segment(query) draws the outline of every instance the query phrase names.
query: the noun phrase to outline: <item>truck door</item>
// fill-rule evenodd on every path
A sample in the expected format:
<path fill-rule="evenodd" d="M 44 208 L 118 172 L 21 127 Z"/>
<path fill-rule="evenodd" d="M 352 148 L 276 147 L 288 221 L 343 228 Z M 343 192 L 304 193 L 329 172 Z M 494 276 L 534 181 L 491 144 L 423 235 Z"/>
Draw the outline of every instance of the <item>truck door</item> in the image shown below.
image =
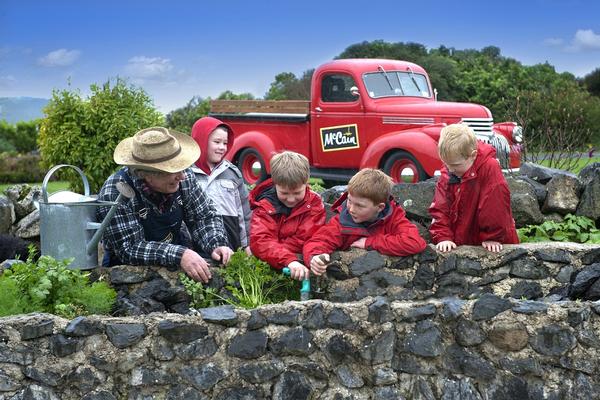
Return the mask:
<path fill-rule="evenodd" d="M 352 76 L 346 73 L 329 71 L 315 78 L 321 80 L 317 87 L 318 93 L 312 95 L 319 98 L 313 100 L 311 112 L 311 145 L 313 164 L 317 167 L 340 168 L 358 168 L 365 146 L 366 135 L 364 111 L 359 96 L 352 94 L 351 87 L 358 87 Z"/>

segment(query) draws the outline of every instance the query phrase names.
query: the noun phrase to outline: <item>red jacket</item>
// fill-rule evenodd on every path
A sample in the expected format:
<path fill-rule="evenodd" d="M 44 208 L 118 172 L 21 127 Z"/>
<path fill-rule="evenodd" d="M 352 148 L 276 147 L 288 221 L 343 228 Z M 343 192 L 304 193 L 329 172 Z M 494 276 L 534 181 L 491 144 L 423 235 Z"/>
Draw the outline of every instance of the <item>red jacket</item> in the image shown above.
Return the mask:
<path fill-rule="evenodd" d="M 305 262 L 308 266 L 313 256 L 321 254 L 329 254 L 336 250 L 348 250 L 352 243 L 363 237 L 367 237 L 365 244 L 366 249 L 375 250 L 385 255 L 398 256 L 406 256 L 419 253 L 425 249 L 427 243 L 420 237 L 417 227 L 406 218 L 404 210 L 391 198 L 377 220 L 369 224 L 357 224 L 353 221 L 346 208 L 347 192 L 331 207 L 333 211 L 337 213 L 328 223 L 318 230 L 316 234 L 304 245 L 303 253 Z"/>
<path fill-rule="evenodd" d="M 249 197 L 250 205 L 253 210 L 250 232 L 250 247 L 254 255 L 260 259 L 270 264 L 273 268 L 282 269 L 292 262 L 300 260 L 297 254 L 301 254 L 303 245 L 325 221 L 325 212 L 323 202 L 320 196 L 314 192 L 307 186 L 304 199 L 292 209 L 290 215 L 280 213 L 269 199 L 264 197 L 266 191 L 274 186 L 270 178 L 257 186 L 250 192 Z"/>
<path fill-rule="evenodd" d="M 478 141 L 477 156 L 471 168 L 465 172 L 460 182 L 452 183 L 446 166 L 442 169 L 442 173 L 437 183 L 434 198 L 429 210 L 432 220 L 430 231 L 433 243 L 449 240 L 459 245 L 480 245 L 484 241 L 495 241 L 506 244 L 514 244 L 519 243 L 514 221 L 511 210 L 509 189 L 498 162 L 495 158 L 495 149 L 487 144 Z"/>

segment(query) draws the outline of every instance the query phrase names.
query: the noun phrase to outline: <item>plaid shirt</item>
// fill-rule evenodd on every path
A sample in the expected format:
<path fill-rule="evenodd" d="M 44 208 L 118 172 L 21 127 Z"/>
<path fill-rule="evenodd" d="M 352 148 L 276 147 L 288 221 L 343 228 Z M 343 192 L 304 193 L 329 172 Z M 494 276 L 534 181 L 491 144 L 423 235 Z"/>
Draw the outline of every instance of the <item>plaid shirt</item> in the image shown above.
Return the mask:
<path fill-rule="evenodd" d="M 135 210 L 150 206 L 159 214 L 158 207 L 143 194 L 143 180 L 128 173 L 128 168 L 124 167 L 125 172 L 129 174 L 134 184 L 134 189 L 141 194 L 143 205 L 137 208 L 138 198 L 126 199 L 119 205 L 117 211 L 103 234 L 103 242 L 106 249 L 117 255 L 124 264 L 135 265 L 150 265 L 179 266 L 186 247 L 169 243 L 154 241 L 146 241 L 140 219 Z M 228 246 L 228 241 L 221 217 L 217 213 L 210 199 L 204 194 L 190 169 L 185 169 L 185 179 L 180 182 L 180 190 L 183 204 L 183 219 L 191 234 L 194 247 L 201 248 L 209 254 L 218 246 Z M 98 200 L 107 201 L 115 201 L 118 195 L 116 184 L 123 179 L 114 174 L 107 179 L 98 196 Z M 98 220 L 102 222 L 110 207 L 99 207 L 97 214 Z M 178 205 L 173 200 L 170 211 Z"/>

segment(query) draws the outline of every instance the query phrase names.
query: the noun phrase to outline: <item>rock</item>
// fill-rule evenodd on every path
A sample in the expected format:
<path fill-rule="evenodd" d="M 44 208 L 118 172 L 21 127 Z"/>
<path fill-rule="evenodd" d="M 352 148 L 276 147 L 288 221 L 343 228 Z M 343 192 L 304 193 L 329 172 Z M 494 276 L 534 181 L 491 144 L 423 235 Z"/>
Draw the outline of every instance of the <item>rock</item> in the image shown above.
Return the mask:
<path fill-rule="evenodd" d="M 117 400 L 110 392 L 103 390 L 101 390 L 101 391 L 89 393 L 82 397 L 81 400 Z"/>
<path fill-rule="evenodd" d="M 389 303 L 385 297 L 376 297 L 374 302 L 370 304 L 368 308 L 369 311 L 368 322 L 383 323 L 391 321 L 395 318 L 394 317 L 390 307 Z"/>
<path fill-rule="evenodd" d="M 234 309 L 231 305 L 225 305 L 223 306 L 204 308 L 199 310 L 202 316 L 203 320 L 207 322 L 212 323 L 218 324 L 226 326 L 234 326 L 238 323 L 238 318 L 236 313 Z"/>
<path fill-rule="evenodd" d="M 36 210 L 34 201 L 41 199 L 41 187 L 37 186 L 31 186 L 27 184 L 18 184 L 10 187 L 5 190 L 5 194 L 12 203 L 14 207 L 16 218 L 19 220 Z"/>
<path fill-rule="evenodd" d="M 443 305 L 441 313 L 441 317 L 446 321 L 453 320 L 463 315 L 465 302 L 466 301 L 454 298 L 446 298 L 442 300 Z"/>
<path fill-rule="evenodd" d="M 259 329 L 267 325 L 267 321 L 265 317 L 257 310 L 256 309 L 251 311 L 250 319 L 248 320 L 247 325 L 247 329 L 250 330 L 254 330 Z"/>
<path fill-rule="evenodd" d="M 147 334 L 146 328 L 144 324 L 130 323 L 110 323 L 106 325 L 106 333 L 109 339 L 114 346 L 121 349 L 134 345 L 143 339 Z"/>
<path fill-rule="evenodd" d="M 508 183 L 511 194 L 516 193 L 525 193 L 535 198 L 540 206 L 544 203 L 547 193 L 546 187 L 545 185 L 534 180 L 524 175 L 519 176 L 506 176 L 507 183 Z"/>
<path fill-rule="evenodd" d="M 436 357 L 440 355 L 442 351 L 441 332 L 431 321 L 420 321 L 415 327 L 413 331 L 406 335 L 403 344 L 404 351 L 408 352 L 412 354 L 424 357 Z"/>
<path fill-rule="evenodd" d="M 170 375 L 165 371 L 158 369 L 142 367 L 138 368 L 134 368 L 131 374 L 131 378 L 129 384 L 132 386 L 165 385 L 169 383 L 172 379 Z"/>
<path fill-rule="evenodd" d="M 40 236 L 40 216 L 39 212 L 36 208 L 28 214 L 23 218 L 18 221 L 17 224 L 12 227 L 11 232 L 16 236 L 25 239 L 31 239 L 36 238 Z"/>
<path fill-rule="evenodd" d="M 297 327 L 288 330 L 279 337 L 271 341 L 270 346 L 273 353 L 278 356 L 289 355 L 306 356 L 310 354 L 314 351 L 314 346 L 311 344 L 313 336 L 311 332 L 302 327 Z"/>
<path fill-rule="evenodd" d="M 330 311 L 326 318 L 326 326 L 333 329 L 350 330 L 354 329 L 357 323 L 353 322 L 351 317 L 347 315 L 344 311 L 338 308 L 334 308 L 334 309 Z"/>
<path fill-rule="evenodd" d="M 530 358 L 520 359 L 512 359 L 507 357 L 503 357 L 499 362 L 501 368 L 506 370 L 514 374 L 521 375 L 525 375 L 542 376 L 544 372 L 538 360 Z"/>
<path fill-rule="evenodd" d="M 201 359 L 212 356 L 218 351 L 218 347 L 213 337 L 208 336 L 203 338 L 194 340 L 194 341 L 186 344 L 180 345 L 175 347 L 175 354 L 180 358 L 184 360 L 190 360 Z"/>
<path fill-rule="evenodd" d="M 322 329 L 325 327 L 325 323 L 323 307 L 322 303 L 319 302 L 311 307 L 311 308 L 307 310 L 305 317 L 302 322 L 302 326 L 306 327 L 308 329 Z"/>
<path fill-rule="evenodd" d="M 293 326 L 297 325 L 298 321 L 299 314 L 299 310 L 295 309 L 290 309 L 292 310 L 287 310 L 282 312 L 278 311 L 274 312 L 265 310 L 266 318 L 268 323 L 276 324 L 281 325 L 288 325 Z"/>
<path fill-rule="evenodd" d="M 574 270 L 573 266 L 572 265 L 568 265 L 563 267 L 562 267 L 559 272 L 555 277 L 556 281 L 560 282 L 561 283 L 569 283 L 571 279 L 572 274 Z"/>
<path fill-rule="evenodd" d="M 11 227 L 16 220 L 16 215 L 14 209 L 13 203 L 6 197 L 0 194 L 0 234 L 5 234 L 9 233 Z"/>
<path fill-rule="evenodd" d="M 396 352 L 392 359 L 391 366 L 393 370 L 404 373 L 415 375 L 434 375 L 438 374 L 437 367 L 432 363 L 430 359 L 426 359 L 407 353 L 398 353 Z"/>
<path fill-rule="evenodd" d="M 549 272 L 547 267 L 543 265 L 540 261 L 534 258 L 529 257 L 525 258 L 521 258 L 511 263 L 510 276 L 527 279 L 544 279 L 549 277 Z"/>
<path fill-rule="evenodd" d="M 367 251 L 364 255 L 354 259 L 350 265 L 350 271 L 352 276 L 359 276 L 364 274 L 370 272 L 383 268 L 385 265 L 385 259 L 379 252 L 373 250 Z"/>
<path fill-rule="evenodd" d="M 593 220 L 598 220 L 600 217 L 600 175 L 596 175 L 591 182 L 588 183 L 584 188 L 575 214 L 579 216 L 585 216 Z"/>
<path fill-rule="evenodd" d="M 321 195 L 322 198 L 324 203 L 333 204 L 347 189 L 347 185 L 336 185 L 322 192 Z"/>
<path fill-rule="evenodd" d="M 571 258 L 569 254 L 565 250 L 559 249 L 539 249 L 534 251 L 533 256 L 538 260 L 555 263 L 569 264 L 571 262 Z"/>
<path fill-rule="evenodd" d="M 541 212 L 536 198 L 528 194 L 514 193 L 511 196 L 511 208 L 517 229 L 529 225 L 536 225 L 540 224 L 544 221 L 544 217 Z"/>
<path fill-rule="evenodd" d="M 110 268 L 110 281 L 112 285 L 129 284 L 140 283 L 150 279 L 152 276 L 151 270 L 147 267 L 133 266 L 121 265 L 123 266 L 115 266 Z"/>
<path fill-rule="evenodd" d="M 431 218 L 428 211 L 430 205 L 433 200 L 435 190 L 436 182 L 432 180 L 426 180 L 428 181 L 420 182 L 415 184 L 399 183 L 393 186 L 392 191 L 392 195 L 405 211 L 409 219 L 415 219 L 421 221 L 429 221 Z"/>
<path fill-rule="evenodd" d="M 82 349 L 83 345 L 82 341 L 76 338 L 68 337 L 61 334 L 56 334 L 58 335 L 54 335 L 50 338 L 49 345 L 50 352 L 57 357 L 65 357 L 74 353 Z"/>
<path fill-rule="evenodd" d="M 226 376 L 224 371 L 213 363 L 208 363 L 208 364 L 195 367 L 185 366 L 180 371 L 180 376 L 195 388 L 200 391 L 211 389 Z"/>
<path fill-rule="evenodd" d="M 58 386 L 61 382 L 62 376 L 58 373 L 51 370 L 45 370 L 39 369 L 31 366 L 27 366 L 24 371 L 24 375 L 33 380 L 41 383 L 45 385 L 54 387 Z"/>
<path fill-rule="evenodd" d="M 474 303 L 472 315 L 473 320 L 479 321 L 480 320 L 488 320 L 492 318 L 498 314 L 512 307 L 509 300 L 501 298 L 495 295 L 491 294 L 484 294 Z"/>
<path fill-rule="evenodd" d="M 65 329 L 64 334 L 68 336 L 75 336 L 82 337 L 89 336 L 102 333 L 104 332 L 104 327 L 100 321 L 94 321 L 88 318 L 83 316 L 79 316 L 69 322 Z"/>
<path fill-rule="evenodd" d="M 421 306 L 413 307 L 406 309 L 400 309 L 398 313 L 397 319 L 400 321 L 415 322 L 433 317 L 437 314 L 437 308 L 435 304 L 426 304 Z"/>
<path fill-rule="evenodd" d="M 538 301 L 520 301 L 511 308 L 515 312 L 525 314 L 546 313 L 548 308 L 548 304 L 544 302 Z"/>
<path fill-rule="evenodd" d="M 336 373 L 340 381 L 345 387 L 352 388 L 359 388 L 364 386 L 364 381 L 360 375 L 353 371 L 348 365 L 343 365 L 337 368 Z"/>
<path fill-rule="evenodd" d="M 372 364 L 378 364 L 389 361 L 392 359 L 396 336 L 394 330 L 388 330 L 381 333 L 371 340 L 366 340 L 362 347 L 361 353 L 361 357 Z"/>
<path fill-rule="evenodd" d="M 198 339 L 206 337 L 208 334 L 208 330 L 206 326 L 184 322 L 175 322 L 168 320 L 159 321 L 158 328 L 159 334 L 172 343 L 189 343 Z"/>
<path fill-rule="evenodd" d="M 524 281 L 520 281 L 512 286 L 509 296 L 513 298 L 520 299 L 530 299 L 528 300 L 537 299 L 543 297 L 543 292 L 541 286 L 538 282 Z"/>
<path fill-rule="evenodd" d="M 470 352 L 455 344 L 447 348 L 443 358 L 445 367 L 455 373 L 460 373 L 478 380 L 487 381 L 494 379 L 496 371 L 491 363 L 478 355 Z"/>
<path fill-rule="evenodd" d="M 509 376 L 500 378 L 500 381 L 496 384 L 492 384 L 488 391 L 490 398 L 501 400 L 524 399 L 530 399 L 527 381 L 519 377 Z"/>
<path fill-rule="evenodd" d="M 397 383 L 398 378 L 397 374 L 392 368 L 385 367 L 375 369 L 374 373 L 371 380 L 372 380 L 373 385 L 377 386 L 390 385 Z"/>
<path fill-rule="evenodd" d="M 269 361 L 243 364 L 238 368 L 238 372 L 243 379 L 251 383 L 258 384 L 268 382 L 282 373 L 285 369 L 285 364 L 278 360 L 271 360 Z"/>
<path fill-rule="evenodd" d="M 20 388 L 21 384 L 17 381 L 13 379 L 9 376 L 4 374 L 5 373 L 0 372 L 0 392 L 7 392 L 14 391 Z M 26 368 L 25 373 L 27 373 L 27 369 Z"/>
<path fill-rule="evenodd" d="M 22 327 L 20 332 L 21 340 L 29 340 L 53 334 L 54 322 L 53 320 L 43 320 L 31 324 L 27 324 Z"/>
<path fill-rule="evenodd" d="M 307 400 L 312 399 L 313 391 L 314 390 L 307 378 L 302 374 L 291 372 L 284 372 L 280 376 L 273 389 L 273 400 Z"/>
<path fill-rule="evenodd" d="M 454 332 L 455 340 L 462 346 L 468 347 L 478 345 L 484 342 L 486 338 L 485 334 L 477 322 L 469 320 L 461 317 L 458 323 Z"/>
<path fill-rule="evenodd" d="M 217 394 L 214 400 L 260 400 L 265 398 L 263 394 L 259 390 L 246 388 L 229 388 Z"/>
<path fill-rule="evenodd" d="M 547 194 L 545 202 L 542 208 L 543 213 L 557 212 L 563 215 L 575 212 L 579 203 L 580 181 L 576 176 L 566 175 L 557 175 L 550 180 L 547 185 Z"/>
<path fill-rule="evenodd" d="M 537 352 L 544 355 L 553 356 L 561 355 L 563 354 L 575 346 L 576 342 L 574 337 L 570 331 L 555 324 L 551 324 L 537 330 L 535 335 L 530 338 L 529 342 L 532 348 Z"/>
<path fill-rule="evenodd" d="M 565 171 L 536 164 L 526 162 L 521 164 L 520 173 L 538 182 L 543 184 L 547 184 L 550 180 L 556 176 L 563 175 L 571 176 L 572 177 L 576 177 L 576 175 Z"/>
<path fill-rule="evenodd" d="M 521 323 L 517 322 L 515 323 L 499 322 L 494 324 L 488 334 L 488 339 L 497 347 L 503 350 L 512 351 L 518 351 L 526 347 L 528 342 L 529 336 L 528 336 L 526 327 Z"/>
<path fill-rule="evenodd" d="M 251 359 L 258 358 L 266 353 L 268 337 L 263 331 L 253 330 L 255 331 L 249 331 L 243 334 L 239 334 L 233 338 L 228 348 L 227 353 L 230 356 L 247 359 Z"/>
<path fill-rule="evenodd" d="M 414 288 L 420 290 L 428 290 L 433 288 L 434 283 L 435 279 L 435 275 L 433 270 L 429 264 L 422 264 L 417 267 L 412 283 Z"/>
<path fill-rule="evenodd" d="M 414 383 L 412 389 L 411 400 L 435 400 L 435 397 L 431 388 L 427 382 L 423 378 L 418 378 Z"/>
<path fill-rule="evenodd" d="M 477 261 L 467 258 L 462 258 L 457 261 L 456 265 L 457 267 L 457 271 L 463 274 L 480 277 L 483 276 L 484 271 L 483 271 L 481 263 Z"/>
<path fill-rule="evenodd" d="M 349 341 L 345 339 L 343 335 L 335 335 L 330 338 L 325 346 L 324 352 L 326 356 L 332 364 L 340 364 L 344 362 L 351 362 L 355 360 L 358 351 Z"/>
<path fill-rule="evenodd" d="M 471 291 L 470 285 L 462 274 L 454 273 L 449 273 L 440 277 L 437 282 L 438 286 L 435 295 L 440 298 L 456 296 L 459 297 L 466 297 Z"/>
<path fill-rule="evenodd" d="M 595 177 L 600 176 L 600 162 L 594 162 L 587 165 L 579 172 L 578 176 L 581 182 L 584 186 L 589 184 Z"/>
<path fill-rule="evenodd" d="M 458 381 L 448 379 L 444 379 L 444 387 L 443 385 L 441 400 L 482 400 L 482 398 L 477 390 L 473 386 L 468 379 L 461 379 Z"/>
<path fill-rule="evenodd" d="M 571 278 L 572 282 L 569 291 L 569 297 L 573 299 L 579 298 L 583 296 L 584 294 L 594 282 L 600 278 L 600 263 L 596 263 L 585 267 L 575 273 L 574 277 Z"/>

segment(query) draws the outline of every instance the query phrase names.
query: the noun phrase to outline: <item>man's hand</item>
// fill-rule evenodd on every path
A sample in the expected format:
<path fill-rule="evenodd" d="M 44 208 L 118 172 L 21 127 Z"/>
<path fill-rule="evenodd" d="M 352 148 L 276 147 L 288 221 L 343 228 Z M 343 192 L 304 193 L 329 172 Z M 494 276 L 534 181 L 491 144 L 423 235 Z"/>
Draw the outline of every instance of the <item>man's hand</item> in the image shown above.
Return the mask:
<path fill-rule="evenodd" d="M 216 248 L 215 248 L 211 254 L 211 257 L 215 260 L 220 262 L 224 265 L 228 264 L 232 254 L 233 254 L 233 250 L 230 248 L 226 246 L 221 246 Z"/>
<path fill-rule="evenodd" d="M 208 263 L 199 254 L 194 251 L 190 249 L 186 249 L 183 254 L 181 260 L 180 265 L 184 272 L 190 277 L 196 281 L 201 281 L 207 283 L 212 277 L 212 276 L 208 267 Z"/>
<path fill-rule="evenodd" d="M 326 270 L 328 264 L 330 260 L 330 258 L 328 254 L 323 254 L 319 255 L 313 256 L 310 262 L 310 268 L 312 273 L 318 276 L 322 275 Z"/>
<path fill-rule="evenodd" d="M 448 241 L 443 241 L 437 244 L 436 247 L 437 250 L 443 252 L 447 252 L 457 247 L 455 243 L 452 241 L 446 240 Z"/>
<path fill-rule="evenodd" d="M 482 246 L 487 250 L 491 252 L 500 252 L 502 249 L 502 244 L 498 242 L 494 241 L 484 241 L 483 243 L 482 241 Z"/>
<path fill-rule="evenodd" d="M 291 278 L 298 280 L 301 280 L 308 279 L 310 273 L 308 268 L 301 263 L 297 261 L 293 261 L 287 266 L 290 270 L 290 274 Z"/>
<path fill-rule="evenodd" d="M 253 255 L 251 250 L 250 246 L 248 246 L 244 248 L 245 252 L 248 256 L 252 256 Z"/>
<path fill-rule="evenodd" d="M 355 241 L 351 244 L 351 247 L 354 247 L 364 249 L 366 248 L 366 237 L 363 237 Z"/>

